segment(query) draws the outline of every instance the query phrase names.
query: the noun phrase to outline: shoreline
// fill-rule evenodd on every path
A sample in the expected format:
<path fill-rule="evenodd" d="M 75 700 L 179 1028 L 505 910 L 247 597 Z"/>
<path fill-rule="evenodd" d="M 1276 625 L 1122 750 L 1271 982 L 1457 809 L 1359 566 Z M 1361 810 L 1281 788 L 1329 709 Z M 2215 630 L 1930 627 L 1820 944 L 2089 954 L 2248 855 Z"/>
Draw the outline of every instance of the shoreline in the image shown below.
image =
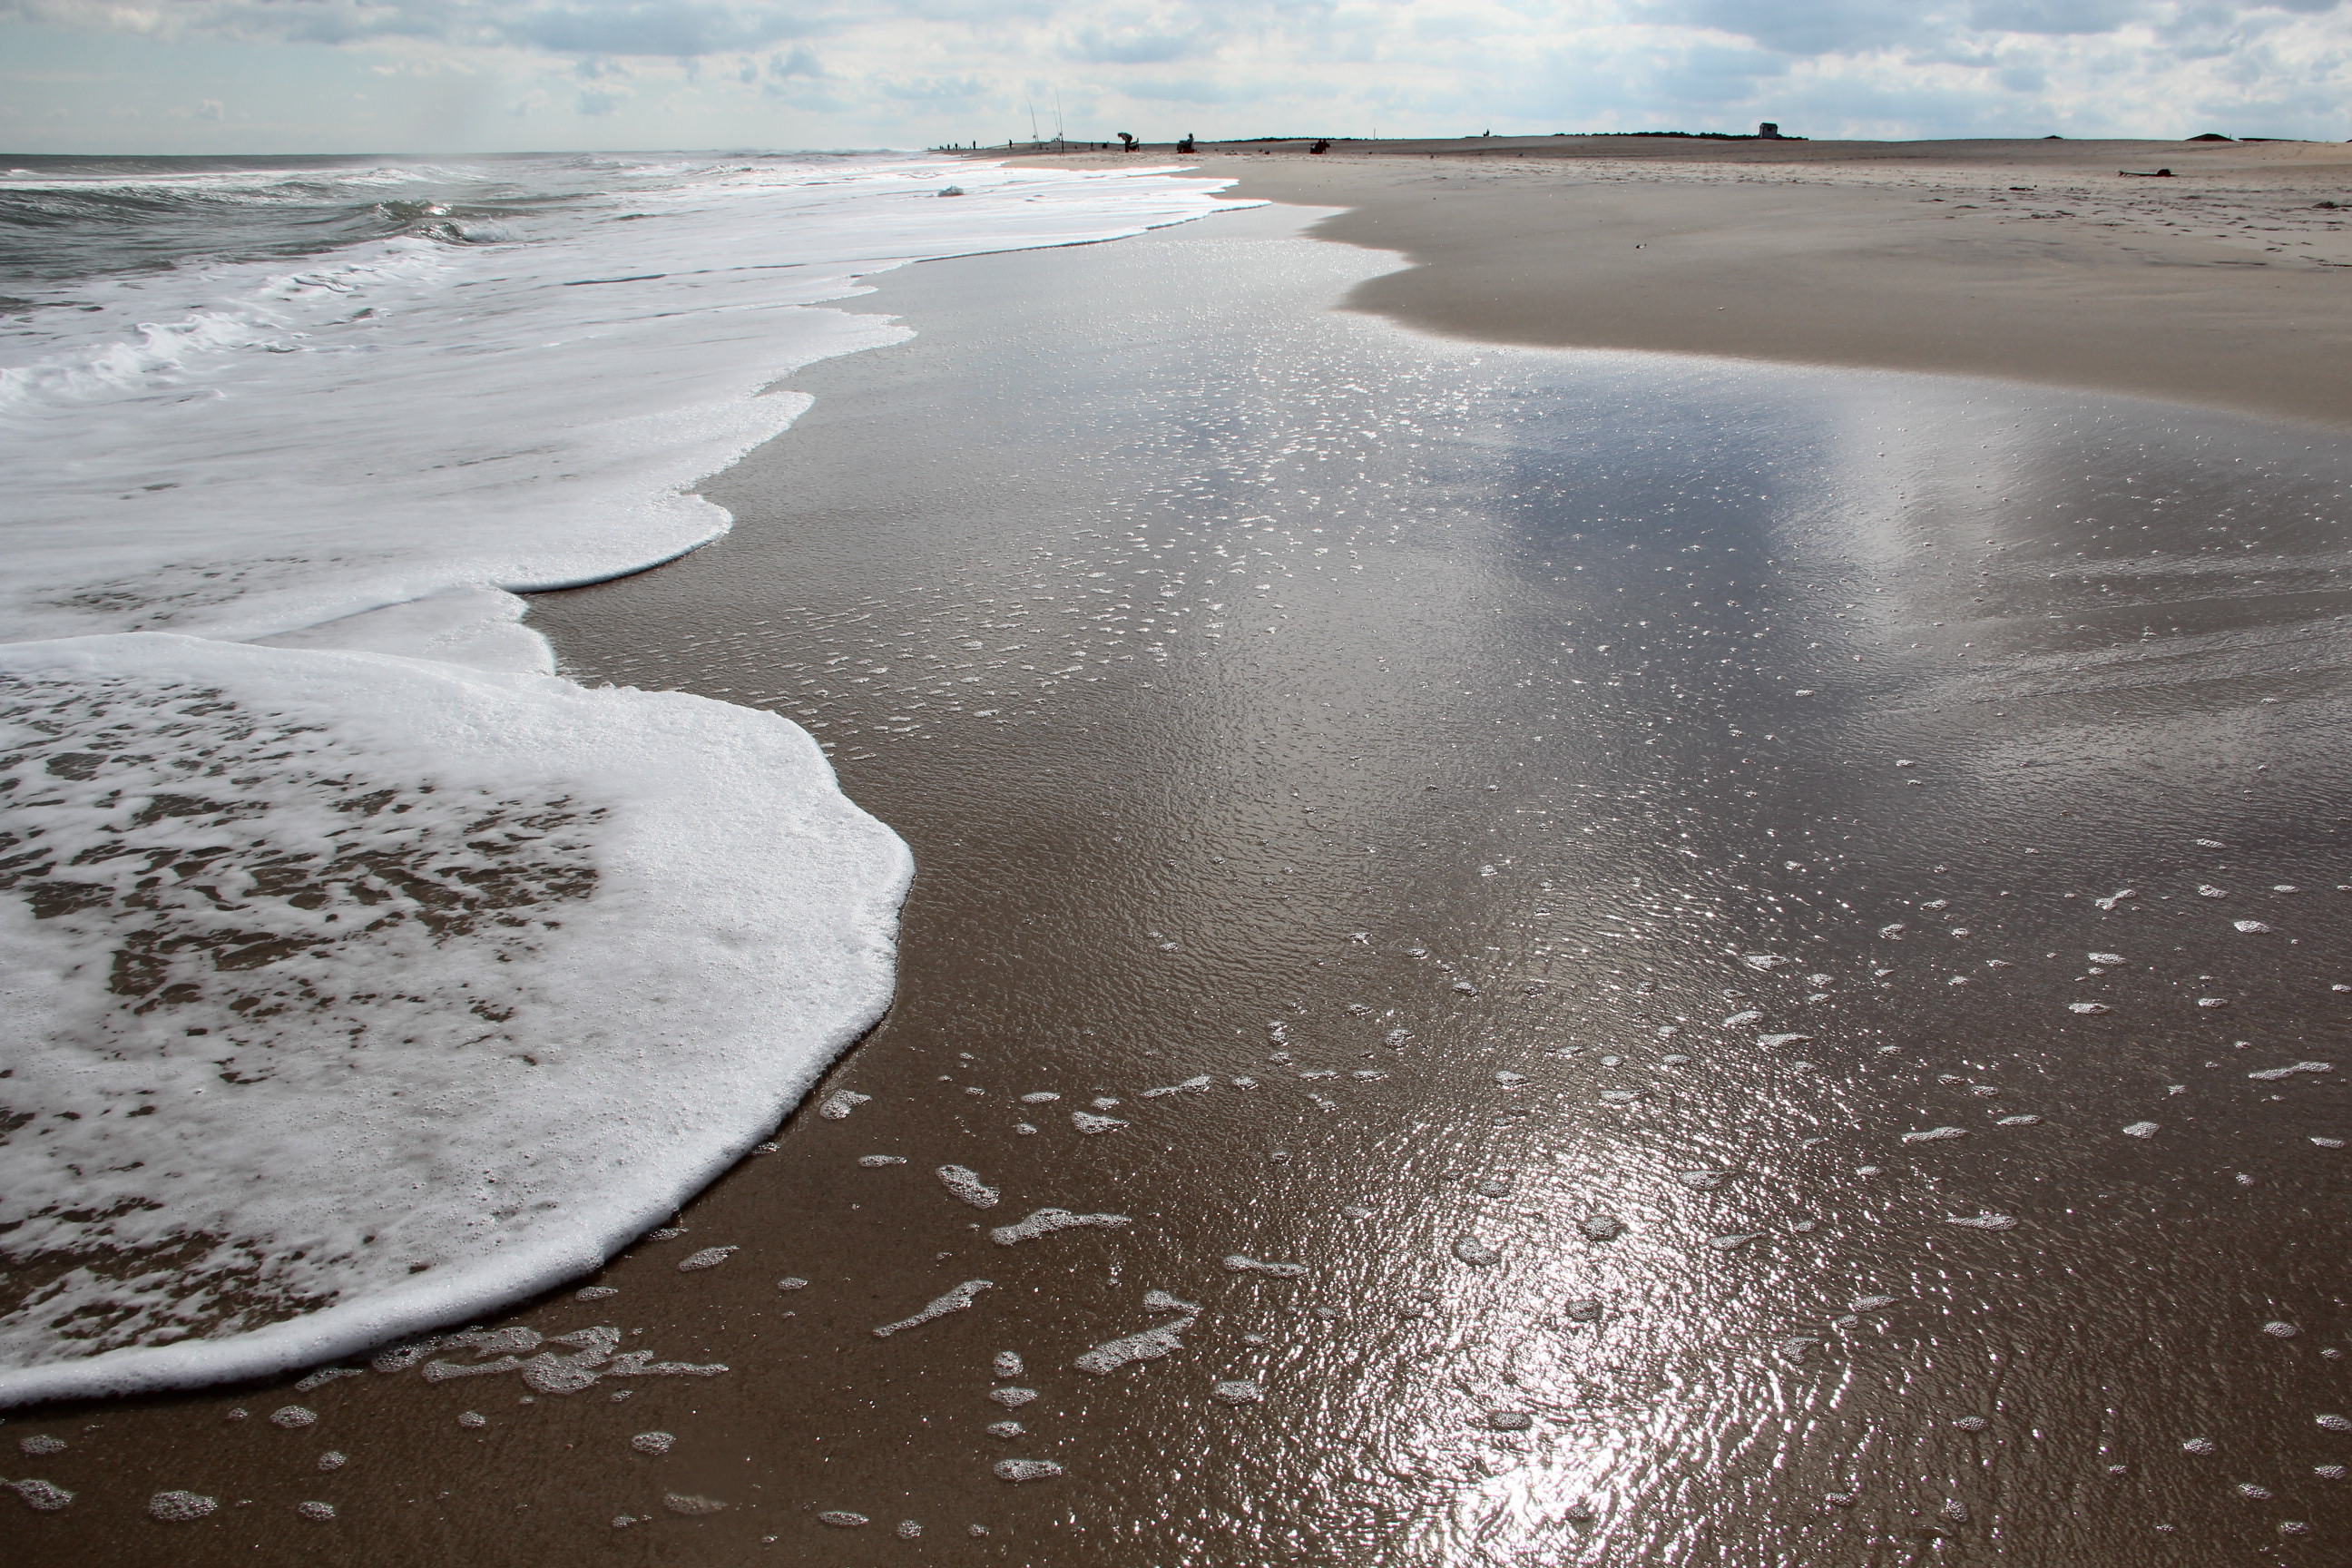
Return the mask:
<path fill-rule="evenodd" d="M 897 998 L 769 1143 L 604 1268 L 499 1318 L 489 1343 L 442 1352 L 460 1382 L 408 1370 L 40 1411 L 73 1445 L 47 1464 L 85 1512 L 27 1517 L 26 1539 L 173 1564 L 310 1562 L 329 1538 L 298 1501 L 331 1498 L 342 1537 L 385 1566 L 471 1558 L 900 1561 L 903 1522 L 971 1563 L 1117 1568 L 1176 1562 L 1439 1564 L 1510 1550 L 1563 1561 L 1872 1562 L 1934 1532 L 2118 1564 L 2159 1519 L 2216 1554 L 2274 1541 L 2281 1510 L 2336 1538 L 2343 1505 L 2294 1470 L 2335 1452 L 2303 1406 L 2341 1331 L 2331 1268 L 2293 1239 L 2339 1209 L 2336 1079 L 2239 1079 L 2298 1055 L 2343 942 L 2327 887 L 2352 879 L 2328 834 L 2343 707 L 2331 632 L 2293 595 L 2339 579 L 2299 450 L 2246 421 L 1755 365 L 1479 352 L 1327 310 L 1370 265 L 1279 233 L 1297 214 L 1261 210 L 1107 244 L 899 269 L 864 298 L 916 335 L 793 376 L 816 401 L 795 428 L 709 482 L 737 530 L 663 568 L 533 602 L 573 679 L 691 691 L 783 714 L 831 738 L 842 787 L 917 847 Z M 500 1335 L 588 1337 L 601 1327 L 688 1370 L 551 1394 L 493 1364 Z M 2190 1418 L 2282 1505 L 2252 1510 L 2178 1453 Z M 164 1533 L 137 1510 L 160 1485 L 257 1505 Z M 1008 1242 L 990 1233 L 1049 1205 L 1126 1220 Z M 2202 537 L 2214 497 L 2269 547 L 2249 560 Z M 2094 500 L 2161 531 L 2101 539 L 2075 522 Z M 2177 989 L 2200 965 L 2234 1007 L 2224 1030 Z M 979 1277 L 995 1283 L 918 1330 L 877 1336 Z M 1100 1373 L 1080 1361 L 1157 1333 L 1165 1348 Z M 2101 1326 L 2101 1386 L 2074 1376 L 2088 1317 Z M 2079 976 L 2082 952 L 2116 946 L 2147 965 Z M 2245 911 L 2280 922 L 2276 939 L 2215 934 Z M 1002 1193 L 983 1213 L 945 1171 Z M 2153 504 L 2091 480 L 2140 475 Z"/>
<path fill-rule="evenodd" d="M 1993 141 L 1905 143 L 1719 142 L 1595 137 L 1336 144 L 1328 154 L 1208 145 L 1188 163 L 1201 174 L 1234 177 L 1231 196 L 1347 209 L 1309 229 L 1318 239 L 1404 254 L 1411 266 L 1353 289 L 1346 305 L 1450 338 L 1539 347 L 1631 350 L 1789 363 L 1957 374 L 2224 408 L 2345 428 L 2352 426 L 2352 146 L 2326 143 Z M 1016 154 L 1008 161 L 1053 167 L 1118 167 L 1129 154 Z M 2117 171 L 2159 169 L 2172 178 L 2123 178 Z"/>

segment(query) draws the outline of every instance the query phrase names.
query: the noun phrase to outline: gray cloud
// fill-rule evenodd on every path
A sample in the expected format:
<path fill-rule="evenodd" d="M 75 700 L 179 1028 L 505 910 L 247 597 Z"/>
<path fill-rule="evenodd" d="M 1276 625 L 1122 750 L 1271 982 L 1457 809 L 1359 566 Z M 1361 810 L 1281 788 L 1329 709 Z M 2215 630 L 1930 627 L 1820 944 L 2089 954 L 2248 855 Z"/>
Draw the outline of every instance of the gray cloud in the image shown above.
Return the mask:
<path fill-rule="evenodd" d="M 1825 0 L 1787 5 L 1759 5 L 1750 0 L 1667 0 L 1652 10 L 1655 17 L 1751 38 L 1762 47 L 1782 53 L 1804 56 L 1862 51 L 1921 41 L 1936 34 L 1926 7 L 1905 0 Z"/>
<path fill-rule="evenodd" d="M 1159 64 L 1191 58 L 1204 47 L 1196 35 L 1159 33 L 1118 34 L 1089 27 L 1080 32 L 1065 52 L 1067 58 L 1095 63 L 1136 64 Z"/>
<path fill-rule="evenodd" d="M 1760 5 L 1754 0 L 1650 0 L 1641 14 L 1657 22 L 1708 28 L 1750 38 L 1763 47 L 1799 57 L 1860 54 L 1883 49 L 1915 51 L 1937 58 L 1952 58 L 1985 35 L 2087 37 L 2112 34 L 2138 23 L 2174 38 L 2221 39 L 2263 25 L 2265 16 L 2321 15 L 2339 9 L 2347 0 L 1969 0 L 1946 6 L 1906 0 L 1803 0 Z"/>
<path fill-rule="evenodd" d="M 701 134 L 730 140 L 785 135 L 911 143 L 1025 129 L 1024 99 L 1057 93 L 1079 122 L 1242 136 L 1326 125 L 1336 132 L 1742 128 L 1769 118 L 1812 135 L 2162 134 L 2210 128 L 2271 134 L 2352 136 L 2352 0 L 1204 0 L 1118 10 L 1092 0 L 0 0 L 0 25 L 351 49 L 335 68 L 406 84 L 435 76 L 494 81 L 520 112 L 593 116 L 596 136 Z M 259 71 L 298 71 L 281 51 L 255 53 Z M 225 79 L 240 104 L 259 100 Z"/>
<path fill-rule="evenodd" d="M 1970 26 L 1982 31 L 2004 31 L 2045 36 L 2085 35 L 2108 32 L 2144 16 L 2150 7 L 2140 0 L 1976 0 L 1967 14 Z"/>
<path fill-rule="evenodd" d="M 163 9 L 73 0 L 0 0 L 0 14 L 47 24 L 151 33 L 215 35 L 243 40 L 341 45 L 392 41 L 432 42 L 464 47 L 515 47 L 549 53 L 688 58 L 752 49 L 837 28 L 877 14 L 871 8 L 813 0 L 177 0 Z"/>

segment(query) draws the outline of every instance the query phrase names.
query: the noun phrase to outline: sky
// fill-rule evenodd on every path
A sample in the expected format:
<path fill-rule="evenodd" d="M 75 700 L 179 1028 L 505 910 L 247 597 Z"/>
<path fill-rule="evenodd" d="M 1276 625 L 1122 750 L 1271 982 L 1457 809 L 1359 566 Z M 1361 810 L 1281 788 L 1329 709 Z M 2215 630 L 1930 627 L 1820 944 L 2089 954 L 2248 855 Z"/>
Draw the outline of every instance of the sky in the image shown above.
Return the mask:
<path fill-rule="evenodd" d="M 27 153 L 240 153 L 709 148 L 900 148 L 1022 138 L 1062 125 L 1073 138 L 1429 135 L 1650 130 L 1751 130 L 1764 119 L 1811 138 L 2245 135 L 2352 140 L 2352 0 L 1147 0 L 1124 5 L 1070 0 L 0 0 L 0 150 Z"/>

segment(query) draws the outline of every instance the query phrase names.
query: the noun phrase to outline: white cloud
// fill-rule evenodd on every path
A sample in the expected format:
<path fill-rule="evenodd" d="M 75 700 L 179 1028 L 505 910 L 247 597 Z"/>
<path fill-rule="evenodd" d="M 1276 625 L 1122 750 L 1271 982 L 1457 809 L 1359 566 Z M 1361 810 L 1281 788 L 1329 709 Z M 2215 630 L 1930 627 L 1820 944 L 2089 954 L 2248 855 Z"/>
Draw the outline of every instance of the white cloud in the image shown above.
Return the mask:
<path fill-rule="evenodd" d="M 415 79 L 460 71 L 496 84 L 498 100 L 541 122 L 568 113 L 598 121 L 595 139 L 698 127 L 714 142 L 898 144 L 1027 133 L 1027 103 L 1060 98 L 1072 133 L 1101 138 L 1116 124 L 1147 134 L 1391 133 L 1743 128 L 1763 118 L 1811 135 L 2179 134 L 2210 128 L 2252 134 L 2352 137 L 2352 0 L 1213 0 L 1122 11 L 1075 0 L 0 0 L 0 23 L 222 52 L 320 48 Z M 205 84 L 241 101 L 257 96 L 225 79 Z"/>

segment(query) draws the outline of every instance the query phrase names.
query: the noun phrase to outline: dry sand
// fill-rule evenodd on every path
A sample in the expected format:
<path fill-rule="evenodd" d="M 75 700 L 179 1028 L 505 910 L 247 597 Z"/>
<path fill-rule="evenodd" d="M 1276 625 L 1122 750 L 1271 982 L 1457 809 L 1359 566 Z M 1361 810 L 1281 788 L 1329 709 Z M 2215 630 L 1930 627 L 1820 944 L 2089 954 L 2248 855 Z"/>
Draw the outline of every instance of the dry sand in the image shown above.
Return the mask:
<path fill-rule="evenodd" d="M 1238 195 L 1349 209 L 1314 229 L 1324 239 L 1403 252 L 1416 265 L 1355 289 L 1350 305 L 1449 336 L 1549 346 L 1615 348 L 1980 375 L 2173 400 L 2347 425 L 2352 409 L 2352 146 L 2330 143 L 2002 141 L 1916 142 L 1724 142 L 1584 137 L 1336 144 L 1329 155 L 1308 155 L 1304 142 L 1209 147 L 1195 162 L 1203 172 L 1236 175 Z M 1112 165 L 1139 160 L 1092 153 L 1022 161 Z M 2173 178 L 2126 178 L 2119 171 L 2161 169 Z"/>

